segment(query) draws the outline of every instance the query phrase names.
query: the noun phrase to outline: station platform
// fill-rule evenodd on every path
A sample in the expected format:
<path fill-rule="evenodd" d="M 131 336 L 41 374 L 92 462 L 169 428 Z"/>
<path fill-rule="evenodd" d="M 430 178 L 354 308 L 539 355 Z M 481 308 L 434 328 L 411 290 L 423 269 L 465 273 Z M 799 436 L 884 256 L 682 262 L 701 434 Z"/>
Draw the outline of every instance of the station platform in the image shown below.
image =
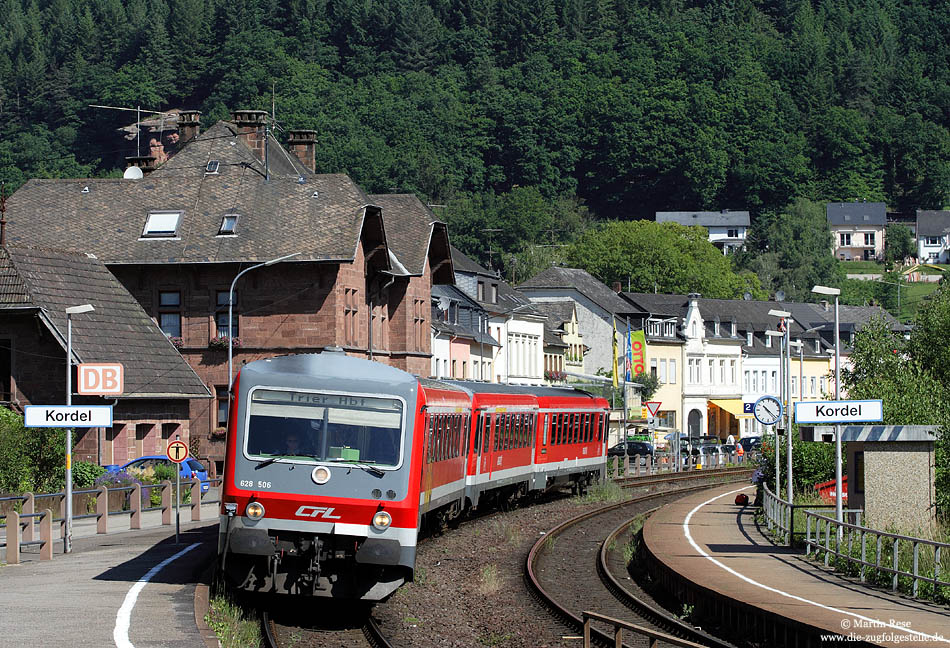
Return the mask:
<path fill-rule="evenodd" d="M 161 525 L 160 512 L 143 513 L 142 530 L 128 530 L 128 526 L 105 534 L 95 534 L 95 522 L 77 520 L 73 530 L 72 552 L 63 555 L 63 541 L 55 541 L 53 560 L 39 560 L 37 548 L 23 548 L 19 565 L 0 564 L 0 646 L 116 646 L 120 648 L 193 648 L 219 644 L 202 621 L 197 619 L 201 605 L 196 606 L 196 592 L 216 554 L 217 532 L 217 505 L 204 505 L 201 521 L 185 521 L 184 510 L 176 545 L 175 525 Z"/>
<path fill-rule="evenodd" d="M 643 527 L 644 546 L 653 575 L 680 599 L 703 608 L 703 615 L 717 614 L 722 625 L 774 646 L 800 646 L 857 645 L 917 647 L 950 646 L 950 609 L 875 589 L 838 575 L 794 550 L 774 544 L 762 534 L 754 519 L 756 508 L 735 505 L 735 495 L 745 491 L 754 500 L 755 487 L 737 488 L 733 485 L 712 488 L 682 499 L 655 512 Z"/>

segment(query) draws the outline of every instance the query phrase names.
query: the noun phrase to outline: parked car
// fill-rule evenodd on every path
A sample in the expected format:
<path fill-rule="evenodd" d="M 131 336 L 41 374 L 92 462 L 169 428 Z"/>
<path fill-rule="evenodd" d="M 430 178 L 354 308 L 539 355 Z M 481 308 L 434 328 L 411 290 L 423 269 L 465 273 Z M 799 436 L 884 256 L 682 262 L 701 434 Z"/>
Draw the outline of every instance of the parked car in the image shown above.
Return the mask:
<path fill-rule="evenodd" d="M 150 455 L 138 458 L 121 465 L 113 464 L 104 466 L 107 472 L 122 472 L 130 469 L 143 471 L 158 465 L 173 465 L 166 455 Z M 179 473 L 182 480 L 188 480 L 196 478 L 201 482 L 201 492 L 208 492 L 210 485 L 207 469 L 197 460 L 189 457 L 179 464 Z"/>
<path fill-rule="evenodd" d="M 641 457 L 641 464 L 646 464 L 646 457 L 650 457 L 652 462 L 654 455 L 654 450 L 651 444 L 641 441 L 626 441 L 626 454 L 631 457 L 638 455 Z M 624 442 L 621 442 L 608 449 L 608 457 L 624 457 Z"/>

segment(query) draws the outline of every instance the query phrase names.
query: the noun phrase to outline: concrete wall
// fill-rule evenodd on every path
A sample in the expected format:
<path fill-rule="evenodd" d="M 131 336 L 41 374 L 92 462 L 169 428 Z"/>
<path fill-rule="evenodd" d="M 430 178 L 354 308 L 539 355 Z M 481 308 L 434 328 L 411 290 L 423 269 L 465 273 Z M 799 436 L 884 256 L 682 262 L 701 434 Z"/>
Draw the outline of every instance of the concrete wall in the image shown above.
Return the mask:
<path fill-rule="evenodd" d="M 930 442 L 867 442 L 848 444 L 848 480 L 849 508 L 860 506 L 863 498 L 866 526 L 880 530 L 893 530 L 902 534 L 923 537 L 931 537 L 935 526 L 935 494 L 934 479 L 935 463 L 934 444 Z M 863 489 L 862 494 L 860 480 L 854 473 L 858 462 L 855 455 L 862 450 L 864 454 Z"/>

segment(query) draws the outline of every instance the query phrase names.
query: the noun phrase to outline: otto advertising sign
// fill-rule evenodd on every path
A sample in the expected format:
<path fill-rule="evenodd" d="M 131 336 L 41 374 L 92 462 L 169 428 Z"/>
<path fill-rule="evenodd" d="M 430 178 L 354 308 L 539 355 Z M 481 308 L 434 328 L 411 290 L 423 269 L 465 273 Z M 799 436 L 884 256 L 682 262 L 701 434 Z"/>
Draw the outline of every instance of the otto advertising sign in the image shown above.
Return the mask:
<path fill-rule="evenodd" d="M 119 363 L 82 363 L 77 366 L 77 392 L 82 395 L 121 395 L 124 390 L 124 376 L 123 365 Z"/>

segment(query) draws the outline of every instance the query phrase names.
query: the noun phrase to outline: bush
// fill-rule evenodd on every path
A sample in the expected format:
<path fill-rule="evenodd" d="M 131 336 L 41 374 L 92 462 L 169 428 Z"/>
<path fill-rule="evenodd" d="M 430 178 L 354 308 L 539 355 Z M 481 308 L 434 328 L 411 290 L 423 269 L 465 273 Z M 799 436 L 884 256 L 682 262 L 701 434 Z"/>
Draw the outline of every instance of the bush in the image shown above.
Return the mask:
<path fill-rule="evenodd" d="M 65 430 L 57 428 L 24 428 L 23 417 L 5 408 L 0 407 L 0 490 L 13 493 L 32 492 L 57 492 L 63 490 L 65 483 Z"/>
<path fill-rule="evenodd" d="M 82 461 L 78 461 L 73 464 L 72 471 L 72 478 L 74 487 L 78 489 L 89 489 L 94 487 L 97 479 L 105 473 L 105 468 L 91 462 Z"/>

